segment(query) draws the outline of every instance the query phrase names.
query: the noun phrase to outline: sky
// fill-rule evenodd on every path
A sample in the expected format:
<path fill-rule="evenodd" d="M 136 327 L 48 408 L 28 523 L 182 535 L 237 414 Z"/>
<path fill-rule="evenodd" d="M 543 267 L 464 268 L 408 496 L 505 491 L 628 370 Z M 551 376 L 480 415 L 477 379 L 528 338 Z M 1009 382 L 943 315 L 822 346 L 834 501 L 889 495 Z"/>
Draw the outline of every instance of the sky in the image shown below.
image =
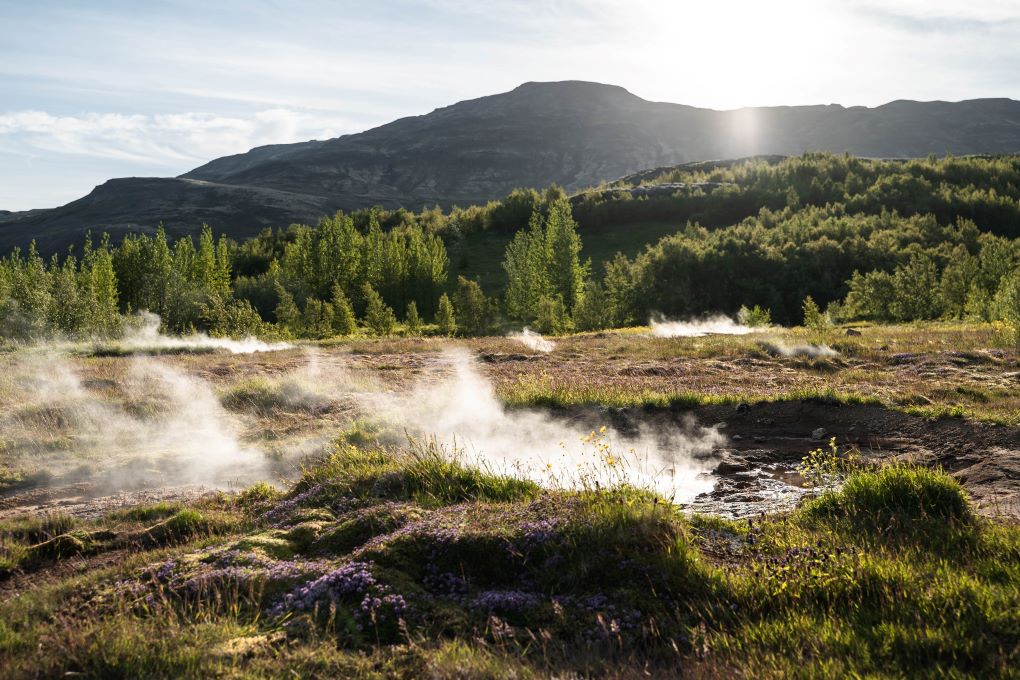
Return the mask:
<path fill-rule="evenodd" d="M 721 109 L 771 105 L 830 104 L 877 106 L 896 99 L 955 101 L 981 97 L 1020 98 L 1020 0 L 580 0 L 374 0 L 145 0 L 0 0 L 0 211 L 54 207 L 83 196 L 110 177 L 178 175 L 209 160 L 265 144 L 329 138 L 366 129 L 403 116 L 418 115 L 458 101 L 506 91 L 526 81 L 589 80 L 620 85 L 645 99 Z"/>

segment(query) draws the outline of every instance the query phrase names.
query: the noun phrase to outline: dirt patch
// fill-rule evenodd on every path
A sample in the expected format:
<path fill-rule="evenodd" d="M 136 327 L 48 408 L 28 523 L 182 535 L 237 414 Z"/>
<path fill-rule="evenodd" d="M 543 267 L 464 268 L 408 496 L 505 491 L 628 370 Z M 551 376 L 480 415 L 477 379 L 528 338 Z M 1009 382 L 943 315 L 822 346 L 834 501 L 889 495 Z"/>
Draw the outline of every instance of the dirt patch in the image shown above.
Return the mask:
<path fill-rule="evenodd" d="M 75 484 L 37 488 L 8 495 L 0 498 L 0 520 L 24 514 L 39 515 L 61 513 L 84 519 L 95 519 L 122 508 L 166 502 L 186 503 L 216 491 L 204 486 L 183 486 L 139 489 L 108 494 L 102 493 L 102 488 L 85 482 Z"/>
<path fill-rule="evenodd" d="M 727 446 L 715 452 L 719 459 L 712 472 L 716 479 L 714 491 L 701 495 L 689 506 L 692 510 L 733 517 L 741 517 L 793 507 L 807 492 L 796 469 L 805 454 L 824 445 L 834 436 L 839 444 L 857 446 L 866 461 L 899 461 L 941 467 L 960 481 L 983 514 L 1020 519 L 1020 429 L 962 419 L 926 419 L 875 406 L 847 405 L 815 399 L 736 406 L 709 406 L 692 409 L 630 409 L 584 408 L 564 410 L 563 416 L 590 421 L 593 426 L 606 422 L 622 433 L 637 430 L 638 426 L 679 427 L 692 415 L 703 425 L 716 425 L 728 438 Z"/>

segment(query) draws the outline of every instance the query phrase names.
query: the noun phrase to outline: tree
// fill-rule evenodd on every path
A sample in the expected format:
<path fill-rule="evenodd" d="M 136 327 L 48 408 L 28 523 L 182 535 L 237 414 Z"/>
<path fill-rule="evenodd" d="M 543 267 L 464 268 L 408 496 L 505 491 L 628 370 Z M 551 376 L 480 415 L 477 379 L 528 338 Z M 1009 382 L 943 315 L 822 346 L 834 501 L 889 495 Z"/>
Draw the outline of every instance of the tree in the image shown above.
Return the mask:
<path fill-rule="evenodd" d="M 493 324 L 493 306 L 485 296 L 483 291 L 478 283 L 459 276 L 457 288 L 454 294 L 453 304 L 459 328 L 464 334 L 474 336 L 486 334 L 491 328 Z"/>
<path fill-rule="evenodd" d="M 362 293 L 366 303 L 365 320 L 366 324 L 376 336 L 386 336 L 391 335 L 396 324 L 396 318 L 392 308 L 386 305 L 379 293 L 367 282 L 363 287 Z"/>
<path fill-rule="evenodd" d="M 449 337 L 455 334 L 457 330 L 457 325 L 453 305 L 448 295 L 444 292 L 439 299 L 435 321 L 441 334 Z"/>
<path fill-rule="evenodd" d="M 886 321 L 892 319 L 892 307 L 896 292 L 893 276 L 887 272 L 881 271 L 874 271 L 864 275 L 855 270 L 849 284 L 849 289 L 844 306 L 844 314 L 851 319 L 866 319 L 878 321 Z"/>
<path fill-rule="evenodd" d="M 528 227 L 517 232 L 506 250 L 503 268 L 507 276 L 507 288 L 505 296 L 506 311 L 511 317 L 527 321 L 531 320 L 536 316 L 538 299 L 549 292 L 548 263 L 545 234 L 540 211 L 536 208 L 531 216 Z"/>
<path fill-rule="evenodd" d="M 585 292 L 579 304 L 574 308 L 574 324 L 578 330 L 586 331 L 603 329 L 611 327 L 613 323 L 613 311 L 605 288 L 595 281 L 589 280 L 584 287 Z"/>
<path fill-rule="evenodd" d="M 898 266 L 893 276 L 895 295 L 890 311 L 895 318 L 905 320 L 915 320 L 939 317 L 939 301 L 937 295 L 939 282 L 937 268 L 931 257 L 925 254 L 913 254 L 906 265 Z"/>
<path fill-rule="evenodd" d="M 548 278 L 552 294 L 560 297 L 568 313 L 572 311 L 582 296 L 584 281 L 590 267 L 590 262 L 582 265 L 580 261 L 581 240 L 576 230 L 577 226 L 573 218 L 569 199 L 564 196 L 551 203 L 546 221 L 546 246 L 548 254 Z"/>
<path fill-rule="evenodd" d="M 823 331 L 827 329 L 829 325 L 828 321 L 822 313 L 817 304 L 810 295 L 803 300 L 803 326 L 817 332 Z"/>
<path fill-rule="evenodd" d="M 1011 338 L 1015 345 L 1020 349 L 1020 270 L 1016 270 L 1002 278 L 1002 282 L 994 298 L 994 309 L 996 317 L 1004 322 L 1009 329 Z"/>
<path fill-rule="evenodd" d="M 539 333 L 556 335 L 571 331 L 572 323 L 562 299 L 558 296 L 543 296 L 538 302 L 538 313 L 534 324 Z"/>
<path fill-rule="evenodd" d="M 327 302 L 323 302 L 317 298 L 311 297 L 306 300 L 301 323 L 303 336 L 320 339 L 332 336 L 334 324 L 334 315 L 333 306 Z"/>
<path fill-rule="evenodd" d="M 749 327 L 766 327 L 771 325 L 771 311 L 758 305 L 754 305 L 753 307 L 749 308 L 745 306 L 741 307 L 738 313 L 738 320 L 743 324 Z"/>
<path fill-rule="evenodd" d="M 301 327 L 301 313 L 294 300 L 293 296 L 284 288 L 280 282 L 276 282 L 275 287 L 279 301 L 275 309 L 275 316 L 277 324 L 284 329 L 296 335 L 300 335 Z"/>
<path fill-rule="evenodd" d="M 333 331 L 336 335 L 343 336 L 349 336 L 355 333 L 357 329 L 357 321 L 352 304 L 344 292 L 340 284 L 334 284 L 332 292 L 333 322 Z"/>
<path fill-rule="evenodd" d="M 405 324 L 408 336 L 417 336 L 421 334 L 422 324 L 422 320 L 418 311 L 416 302 L 412 300 L 408 303 L 405 314 Z"/>

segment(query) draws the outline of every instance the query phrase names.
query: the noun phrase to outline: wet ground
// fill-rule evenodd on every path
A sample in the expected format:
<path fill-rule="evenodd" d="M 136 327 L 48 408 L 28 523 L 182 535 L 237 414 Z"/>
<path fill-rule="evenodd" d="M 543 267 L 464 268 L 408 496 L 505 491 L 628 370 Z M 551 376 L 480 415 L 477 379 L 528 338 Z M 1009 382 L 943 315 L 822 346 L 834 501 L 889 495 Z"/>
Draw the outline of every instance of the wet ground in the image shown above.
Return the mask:
<path fill-rule="evenodd" d="M 689 504 L 687 509 L 734 518 L 790 508 L 811 491 L 796 470 L 804 455 L 836 438 L 840 447 L 855 446 L 865 461 L 908 461 L 941 467 L 959 479 L 982 513 L 1020 519 L 1020 428 L 961 418 L 929 419 L 886 408 L 814 399 L 784 401 L 668 410 L 644 408 L 623 409 L 590 407 L 552 410 L 554 417 L 583 420 L 595 427 L 606 423 L 622 433 L 645 424 L 679 428 L 690 415 L 702 426 L 717 426 L 727 439 L 702 461 L 715 486 Z M 941 342 L 942 336 L 897 336 L 828 362 L 804 362 L 761 355 L 754 344 L 720 347 L 718 357 L 697 356 L 700 346 L 621 336 L 576 337 L 561 342 L 551 355 L 520 351 L 503 338 L 471 341 L 478 369 L 502 393 L 531 378 L 552 385 L 592 385 L 628 391 L 683 389 L 775 395 L 784 391 L 833 385 L 867 395 L 908 394 L 920 404 L 962 403 L 971 407 L 1012 409 L 1020 367 L 1012 353 L 977 348 L 965 353 L 936 345 L 936 352 L 896 352 L 897 346 Z M 166 358 L 184 372 L 204 379 L 217 391 L 254 376 L 280 376 L 299 371 L 311 361 L 369 375 L 385 389 L 402 392 L 436 367 L 441 347 L 396 341 L 359 349 L 321 348 L 312 355 L 307 349 L 243 356 L 215 354 Z M 63 512 L 89 519 L 126 506 L 164 501 L 183 502 L 231 485 L 169 483 L 164 475 L 148 475 L 128 488 L 109 483 L 100 469 L 75 483 L 59 480 L 15 488 L 0 496 L 0 519 L 23 513 Z M 232 414 L 241 420 L 244 441 L 317 441 L 320 433 L 338 431 L 359 413 L 342 399 L 328 396 L 313 408 Z M 123 357 L 85 360 L 83 385 L 90 391 L 98 379 L 116 383 Z M 971 336 L 946 335 L 944 345 L 958 346 Z M 337 379 L 327 371 L 321 378 Z"/>
<path fill-rule="evenodd" d="M 846 405 L 809 400 L 740 406 L 736 409 L 717 407 L 697 411 L 698 419 L 723 423 L 730 442 L 712 473 L 717 477 L 714 490 L 697 498 L 690 508 L 702 512 L 738 517 L 789 507 L 810 491 L 797 471 L 801 459 L 810 450 L 827 447 L 829 439 L 835 436 L 840 447 L 855 446 L 864 462 L 905 461 L 943 468 L 961 482 L 983 514 L 1020 519 L 1020 429 L 959 419 L 926 419 L 874 406 Z"/>

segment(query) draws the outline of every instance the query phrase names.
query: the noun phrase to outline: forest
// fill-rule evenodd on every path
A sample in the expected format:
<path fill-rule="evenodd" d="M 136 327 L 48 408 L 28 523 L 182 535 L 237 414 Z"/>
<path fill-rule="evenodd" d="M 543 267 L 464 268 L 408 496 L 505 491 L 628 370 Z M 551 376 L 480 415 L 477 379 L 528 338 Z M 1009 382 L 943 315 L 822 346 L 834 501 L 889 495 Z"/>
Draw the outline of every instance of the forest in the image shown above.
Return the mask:
<path fill-rule="evenodd" d="M 237 244 L 204 226 L 198 238 L 168 239 L 162 228 L 112 243 L 104 236 L 86 241 L 79 250 L 45 260 L 33 249 L 9 253 L 0 263 L 0 335 L 11 340 L 57 337 L 76 338 L 116 335 L 132 314 L 143 310 L 159 314 L 168 333 L 207 332 L 212 335 L 318 338 L 356 334 L 490 335 L 525 325 L 550 334 L 643 324 L 652 317 L 689 318 L 759 307 L 779 324 L 801 324 L 807 297 L 823 311 L 825 323 L 858 321 L 895 322 L 935 319 L 999 320 L 1016 329 L 1020 322 L 1020 157 L 933 157 L 909 161 L 865 159 L 830 153 L 684 165 L 646 172 L 569 197 L 558 187 L 516 190 L 501 201 L 448 211 L 366 210 L 323 217 L 317 225 L 290 225 Z M 467 238 L 502 252 L 498 284 L 486 289 L 451 266 L 451 255 Z M 584 246 L 650 222 L 665 222 L 669 234 L 633 254 L 584 258 Z"/>

